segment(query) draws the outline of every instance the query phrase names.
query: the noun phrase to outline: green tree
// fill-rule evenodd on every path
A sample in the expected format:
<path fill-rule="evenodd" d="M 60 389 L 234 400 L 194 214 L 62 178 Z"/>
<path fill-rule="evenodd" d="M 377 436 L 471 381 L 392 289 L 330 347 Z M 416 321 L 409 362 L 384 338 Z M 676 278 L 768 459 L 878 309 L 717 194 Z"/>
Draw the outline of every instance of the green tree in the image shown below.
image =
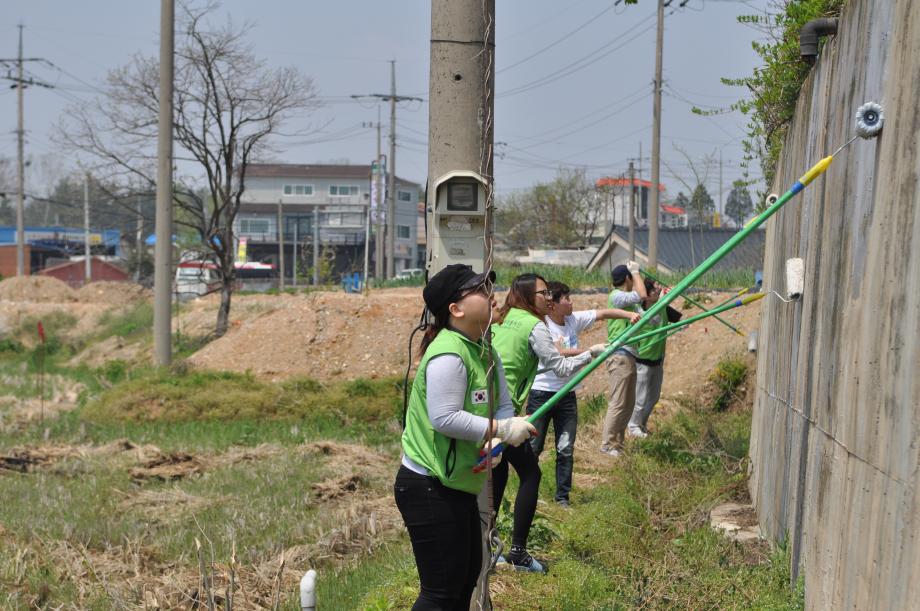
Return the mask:
<path fill-rule="evenodd" d="M 751 194 L 743 182 L 736 182 L 728 195 L 725 209 L 725 213 L 738 227 L 742 226 L 746 217 L 752 213 L 754 208 Z"/>
<path fill-rule="evenodd" d="M 690 202 L 686 195 L 682 191 L 677 194 L 674 201 L 674 205 L 684 210 L 689 215 L 690 206 Z"/>
<path fill-rule="evenodd" d="M 602 208 L 598 203 L 598 194 L 593 183 L 582 170 L 572 170 L 560 169 L 552 182 L 539 183 L 528 189 L 511 194 L 500 201 L 496 215 L 496 234 L 512 249 L 523 250 L 529 247 L 549 247 L 553 248 L 578 247 L 586 245 L 597 227 Z"/>
<path fill-rule="evenodd" d="M 714 201 L 703 184 L 698 184 L 694 190 L 690 199 L 690 208 L 693 217 L 692 224 L 701 226 L 710 224 L 712 214 L 715 209 Z"/>

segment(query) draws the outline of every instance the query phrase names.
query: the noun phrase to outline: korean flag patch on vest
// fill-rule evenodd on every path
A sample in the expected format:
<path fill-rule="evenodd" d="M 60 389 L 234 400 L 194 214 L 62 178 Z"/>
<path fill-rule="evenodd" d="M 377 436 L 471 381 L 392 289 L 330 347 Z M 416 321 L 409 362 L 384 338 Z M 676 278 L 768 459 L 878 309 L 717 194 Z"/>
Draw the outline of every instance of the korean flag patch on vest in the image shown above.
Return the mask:
<path fill-rule="evenodd" d="M 483 404 L 488 403 L 488 389 L 479 389 L 471 391 L 471 404 Z"/>

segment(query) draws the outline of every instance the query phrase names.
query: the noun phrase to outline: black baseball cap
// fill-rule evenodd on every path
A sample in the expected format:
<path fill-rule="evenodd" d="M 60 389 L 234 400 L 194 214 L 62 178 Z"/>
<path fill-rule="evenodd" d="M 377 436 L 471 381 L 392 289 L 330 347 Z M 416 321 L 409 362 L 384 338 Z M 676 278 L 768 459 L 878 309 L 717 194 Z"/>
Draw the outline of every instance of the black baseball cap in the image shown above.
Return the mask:
<path fill-rule="evenodd" d="M 495 283 L 495 272 L 491 270 L 488 274 L 482 273 L 477 274 L 471 266 L 463 264 L 453 264 L 447 266 L 430 278 L 423 290 L 423 299 L 429 311 L 436 315 L 443 312 L 451 303 L 456 302 L 462 292 L 484 285 L 487 281 Z"/>
<path fill-rule="evenodd" d="M 614 267 L 611 273 L 613 284 L 617 286 L 623 283 L 630 275 L 630 274 L 626 265 L 619 265 Z"/>

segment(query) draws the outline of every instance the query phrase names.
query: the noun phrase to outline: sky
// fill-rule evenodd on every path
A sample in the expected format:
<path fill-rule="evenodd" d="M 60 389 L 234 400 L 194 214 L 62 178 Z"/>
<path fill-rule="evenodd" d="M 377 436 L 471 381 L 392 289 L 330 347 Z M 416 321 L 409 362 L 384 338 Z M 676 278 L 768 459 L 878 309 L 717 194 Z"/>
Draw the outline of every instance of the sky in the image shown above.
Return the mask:
<path fill-rule="evenodd" d="M 649 178 L 655 48 L 655 0 L 642 0 L 628 7 L 613 0 L 496 0 L 495 182 L 499 195 L 551 180 L 559 168 L 583 168 L 591 178 L 623 174 L 642 149 L 642 177 Z M 369 127 L 382 114 L 385 147 L 390 112 L 385 103 L 351 99 L 352 95 L 390 92 L 389 60 L 396 60 L 397 94 L 428 99 L 430 1 L 412 0 L 320 2 L 316 0 L 225 0 L 218 9 L 218 18 L 253 24 L 248 39 L 256 55 L 274 66 L 294 66 L 312 78 L 324 106 L 290 128 L 317 130 L 308 138 L 276 141 L 276 160 L 291 163 L 369 163 L 376 153 L 376 131 Z M 29 75 L 54 87 L 25 89 L 27 179 L 29 192 L 48 193 L 54 173 L 76 167 L 76 160 L 53 140 L 54 127 L 71 106 L 92 99 L 108 71 L 127 63 L 133 54 L 158 54 L 159 2 L 114 0 L 3 0 L 5 18 L 0 26 L 0 59 L 16 58 L 18 24 L 24 25 L 24 56 L 49 60 L 26 64 Z M 699 166 L 703 155 L 722 156 L 722 194 L 726 197 L 733 180 L 742 177 L 742 147 L 746 118 L 737 111 L 705 117 L 691 113 L 691 106 L 726 108 L 745 92 L 722 84 L 720 78 L 746 76 L 759 64 L 751 44 L 761 34 L 737 21 L 737 15 L 762 13 L 768 0 L 690 0 L 683 9 L 676 0 L 666 11 L 664 47 L 661 180 L 672 197 L 694 180 L 681 149 Z M 398 104 L 396 169 L 399 176 L 424 185 L 427 171 L 428 104 L 424 101 Z M 16 158 L 16 90 L 0 88 L 0 157 Z M 706 184 L 718 202 L 719 171 L 714 163 Z M 759 179 L 759 168 L 753 167 L 751 178 Z"/>

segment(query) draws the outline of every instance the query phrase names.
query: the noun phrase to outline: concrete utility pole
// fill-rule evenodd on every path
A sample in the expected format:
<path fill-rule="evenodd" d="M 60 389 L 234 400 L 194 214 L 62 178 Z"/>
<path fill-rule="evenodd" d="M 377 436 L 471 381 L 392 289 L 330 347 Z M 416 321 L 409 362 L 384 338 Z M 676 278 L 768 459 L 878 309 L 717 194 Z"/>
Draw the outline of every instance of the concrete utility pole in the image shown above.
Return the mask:
<path fill-rule="evenodd" d="M 171 362 L 171 321 L 172 249 L 172 207 L 173 193 L 172 176 L 173 154 L 173 84 L 174 62 L 174 0 L 161 0 L 160 48 L 158 140 L 158 163 L 156 205 L 154 289 L 154 343 L 156 364 L 167 367 Z"/>
<path fill-rule="evenodd" d="M 313 218 L 313 286 L 319 286 L 320 282 L 320 264 L 319 260 L 320 254 L 320 213 L 318 207 L 314 207 Z"/>
<path fill-rule="evenodd" d="M 136 207 L 137 211 L 136 230 L 136 259 L 135 282 L 139 283 L 141 279 L 144 248 L 143 236 L 144 220 L 142 214 L 142 203 L 139 195 L 137 196 Z"/>
<path fill-rule="evenodd" d="M 17 166 L 18 170 L 17 183 L 17 209 L 16 213 L 17 231 L 17 276 L 25 275 L 24 252 L 24 113 L 23 92 L 24 88 L 23 73 L 23 46 L 22 35 L 23 25 L 19 24 L 19 36 L 17 70 L 17 99 L 18 107 L 17 130 Z"/>
<path fill-rule="evenodd" d="M 629 161 L 629 168 L 630 195 L 629 214 L 629 238 L 630 260 L 635 260 L 635 231 L 636 219 L 635 215 L 636 203 L 636 192 L 635 169 L 633 162 Z"/>
<path fill-rule="evenodd" d="M 84 245 L 85 265 L 84 284 L 88 284 L 92 281 L 91 258 L 90 233 L 90 219 L 89 196 L 89 175 L 84 176 Z"/>
<path fill-rule="evenodd" d="M 277 208 L 277 227 L 278 245 L 279 267 L 279 289 L 283 289 L 285 282 L 285 265 L 283 241 L 283 228 L 282 223 L 283 219 L 282 212 L 282 200 L 279 198 Z"/>
<path fill-rule="evenodd" d="M 388 160 L 390 167 L 387 192 L 388 204 L 387 229 L 387 279 L 392 279 L 395 275 L 395 244 L 396 222 L 396 128 L 396 91 L 395 60 L 391 60 L 390 126 L 390 151 Z"/>
<path fill-rule="evenodd" d="M 297 274 L 298 252 L 298 232 L 299 218 L 295 217 L 295 221 L 293 227 L 292 256 L 292 286 L 297 287 Z"/>
<path fill-rule="evenodd" d="M 720 227 L 722 222 L 724 214 L 723 197 L 723 165 L 722 150 L 720 147 L 719 152 L 719 205 L 718 210 Z"/>
<path fill-rule="evenodd" d="M 651 189 L 648 213 L 649 242 L 648 247 L 648 268 L 657 269 L 658 243 L 659 202 L 660 160 L 661 116 L 662 72 L 663 39 L 664 23 L 664 8 L 665 0 L 658 0 L 657 15 L 656 58 L 654 88 L 651 181 Z"/>
<path fill-rule="evenodd" d="M 15 63 L 17 67 L 17 76 L 4 76 L 0 78 L 14 82 L 17 93 L 17 205 L 16 213 L 17 277 L 30 272 L 26 267 L 24 252 L 25 248 L 24 227 L 24 126 L 24 89 L 28 85 L 53 88 L 52 85 L 31 79 L 24 79 L 24 62 L 40 62 L 47 61 L 42 58 L 23 58 L 23 25 L 19 24 L 18 54 L 16 58 L 8 59 L 0 59 L 0 64 L 6 64 Z"/>
<path fill-rule="evenodd" d="M 495 35 L 495 0 L 431 0 L 431 31 L 429 97 L 429 149 L 427 209 L 433 211 L 436 195 L 432 181 L 452 171 L 463 170 L 476 172 L 486 180 L 485 255 L 484 267 L 490 263 L 492 229 L 492 200 L 494 138 L 493 119 L 494 115 Z M 489 547 L 484 539 L 483 550 L 483 565 L 470 609 L 491 609 L 488 588 Z M 492 483 L 490 479 L 479 497 L 479 509 L 485 537 L 491 529 L 495 514 L 490 492 Z M 430 269 L 429 274 L 436 274 L 440 269 Z"/>

